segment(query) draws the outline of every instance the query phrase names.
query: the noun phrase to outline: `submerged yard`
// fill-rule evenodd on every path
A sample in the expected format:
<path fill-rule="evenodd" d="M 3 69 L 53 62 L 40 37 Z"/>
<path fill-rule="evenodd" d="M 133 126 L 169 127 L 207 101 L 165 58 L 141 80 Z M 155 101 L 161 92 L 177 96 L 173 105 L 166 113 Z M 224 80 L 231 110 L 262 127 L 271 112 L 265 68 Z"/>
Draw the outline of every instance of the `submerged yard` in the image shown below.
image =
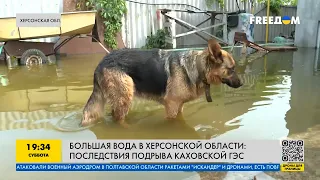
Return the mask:
<path fill-rule="evenodd" d="M 188 173 L 184 172 L 170 173 L 157 173 L 153 172 L 135 173 L 57 173 L 49 174 L 54 179 L 76 178 L 80 180 L 89 178 L 98 179 L 114 178 L 119 179 L 170 179 L 174 180 L 192 177 L 196 179 L 219 179 L 242 177 L 242 179 L 252 179 L 255 174 L 258 180 L 272 177 L 276 179 L 319 179 L 319 162 L 320 139 L 319 135 L 320 99 L 320 73 L 319 50 L 301 48 L 295 52 L 275 52 L 256 59 L 245 59 L 236 57 L 240 76 L 245 85 L 238 89 L 232 89 L 224 85 L 212 87 L 212 93 L 213 103 L 207 103 L 204 98 L 188 103 L 184 111 L 184 120 L 173 122 L 168 122 L 163 119 L 164 111 L 163 107 L 154 102 L 136 99 L 128 116 L 128 121 L 134 126 L 130 129 L 123 129 L 110 122 L 104 122 L 84 131 L 72 132 L 60 132 L 54 128 L 55 123 L 61 118 L 73 112 L 80 112 L 91 93 L 93 71 L 103 55 L 79 56 L 64 58 L 55 65 L 31 69 L 23 67 L 10 70 L 6 68 L 4 64 L 0 65 L 1 84 L 0 89 L 0 150 L 0 171 L 4 180 L 16 180 L 22 176 L 26 179 L 46 179 L 49 173 L 15 173 L 15 139 L 24 138 L 92 139 L 243 139 L 262 139 L 301 138 L 306 140 L 305 173 L 269 173 L 265 174 L 243 173 Z"/>

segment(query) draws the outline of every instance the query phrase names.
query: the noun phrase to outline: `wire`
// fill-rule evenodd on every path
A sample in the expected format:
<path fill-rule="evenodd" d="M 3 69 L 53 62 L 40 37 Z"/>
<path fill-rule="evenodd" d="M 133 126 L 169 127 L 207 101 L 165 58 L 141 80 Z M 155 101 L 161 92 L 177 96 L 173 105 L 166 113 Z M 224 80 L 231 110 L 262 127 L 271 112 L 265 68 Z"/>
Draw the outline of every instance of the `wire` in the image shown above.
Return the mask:
<path fill-rule="evenodd" d="M 125 0 L 125 1 L 138 4 L 151 5 L 151 6 L 154 5 L 179 5 L 191 7 L 193 8 L 201 11 L 201 9 L 191 5 L 182 3 L 158 3 L 160 4 L 154 3 L 148 3 L 138 2 L 130 0 Z"/>
<path fill-rule="evenodd" d="M 236 3 L 238 8 L 238 12 L 240 12 L 240 8 L 239 5 L 238 0 L 236 0 Z"/>

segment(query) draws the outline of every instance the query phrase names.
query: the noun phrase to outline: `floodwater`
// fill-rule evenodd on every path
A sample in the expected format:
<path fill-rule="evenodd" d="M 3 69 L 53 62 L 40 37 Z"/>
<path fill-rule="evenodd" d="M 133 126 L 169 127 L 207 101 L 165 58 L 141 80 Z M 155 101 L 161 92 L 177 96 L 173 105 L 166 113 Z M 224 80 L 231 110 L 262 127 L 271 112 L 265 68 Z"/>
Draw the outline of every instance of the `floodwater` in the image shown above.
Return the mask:
<path fill-rule="evenodd" d="M 0 64 L 0 171 L 2 180 L 16 180 L 22 177 L 27 180 L 32 179 L 70 179 L 85 180 L 89 179 L 142 180 L 160 180 L 205 179 L 204 174 L 182 172 L 168 173 L 147 172 L 141 173 L 106 173 L 33 173 L 15 172 L 15 139 L 145 139 L 205 139 L 209 138 L 218 139 L 279 139 L 289 137 L 301 137 L 307 141 L 312 140 L 309 147 L 320 149 L 319 135 L 320 115 L 320 58 L 319 51 L 312 49 L 300 49 L 295 52 L 270 53 L 263 57 L 253 57 L 245 59 L 237 56 L 238 70 L 244 86 L 238 89 L 233 89 L 224 85 L 212 87 L 212 94 L 213 102 L 207 103 L 204 97 L 187 104 L 184 109 L 184 120 L 168 122 L 164 120 L 164 111 L 163 107 L 152 101 L 136 99 L 126 120 L 133 126 L 129 129 L 124 129 L 110 122 L 100 123 L 89 129 L 76 132 L 60 132 L 53 127 L 61 118 L 74 112 L 79 112 L 86 102 L 91 93 L 93 72 L 103 55 L 88 55 L 63 57 L 57 64 L 29 70 L 25 67 L 9 70 L 4 63 Z M 232 179 L 247 180 L 252 179 L 253 175 L 235 177 L 234 173 L 214 175 L 208 179 Z M 315 177 L 320 175 L 319 170 L 309 171 L 309 176 Z M 269 173 L 268 177 L 277 175 Z M 316 159 L 309 158 L 310 162 Z M 292 179 L 298 178 L 295 175 Z"/>

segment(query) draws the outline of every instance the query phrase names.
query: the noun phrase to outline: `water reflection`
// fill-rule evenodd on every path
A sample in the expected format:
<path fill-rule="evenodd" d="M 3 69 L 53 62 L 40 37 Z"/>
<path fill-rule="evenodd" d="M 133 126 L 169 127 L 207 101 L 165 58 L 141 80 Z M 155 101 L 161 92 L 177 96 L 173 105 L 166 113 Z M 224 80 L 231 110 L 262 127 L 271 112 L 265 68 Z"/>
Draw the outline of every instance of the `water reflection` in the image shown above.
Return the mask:
<path fill-rule="evenodd" d="M 293 62 L 294 69 L 293 69 L 291 77 L 292 79 L 291 97 L 290 104 L 291 108 L 286 115 L 287 127 L 290 131 L 290 133 L 296 133 L 305 132 L 309 128 L 315 125 L 320 123 L 319 119 L 320 115 L 320 74 L 316 73 L 319 68 L 319 50 L 311 49 L 302 49 L 294 53 Z"/>
<path fill-rule="evenodd" d="M 316 53 L 315 57 L 314 66 L 314 75 L 320 75 L 319 71 L 320 73 L 320 49 L 317 49 L 315 55 Z"/>

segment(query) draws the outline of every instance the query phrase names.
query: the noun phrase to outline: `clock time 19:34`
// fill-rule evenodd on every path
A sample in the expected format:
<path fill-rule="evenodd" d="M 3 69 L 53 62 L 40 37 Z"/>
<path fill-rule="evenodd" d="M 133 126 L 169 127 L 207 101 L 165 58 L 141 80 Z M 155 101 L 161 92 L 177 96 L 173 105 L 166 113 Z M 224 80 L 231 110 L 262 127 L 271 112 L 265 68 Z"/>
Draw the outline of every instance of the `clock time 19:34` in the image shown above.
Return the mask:
<path fill-rule="evenodd" d="M 40 145 L 36 144 L 27 144 L 28 151 L 29 150 L 50 150 L 50 144 L 38 144 Z"/>

